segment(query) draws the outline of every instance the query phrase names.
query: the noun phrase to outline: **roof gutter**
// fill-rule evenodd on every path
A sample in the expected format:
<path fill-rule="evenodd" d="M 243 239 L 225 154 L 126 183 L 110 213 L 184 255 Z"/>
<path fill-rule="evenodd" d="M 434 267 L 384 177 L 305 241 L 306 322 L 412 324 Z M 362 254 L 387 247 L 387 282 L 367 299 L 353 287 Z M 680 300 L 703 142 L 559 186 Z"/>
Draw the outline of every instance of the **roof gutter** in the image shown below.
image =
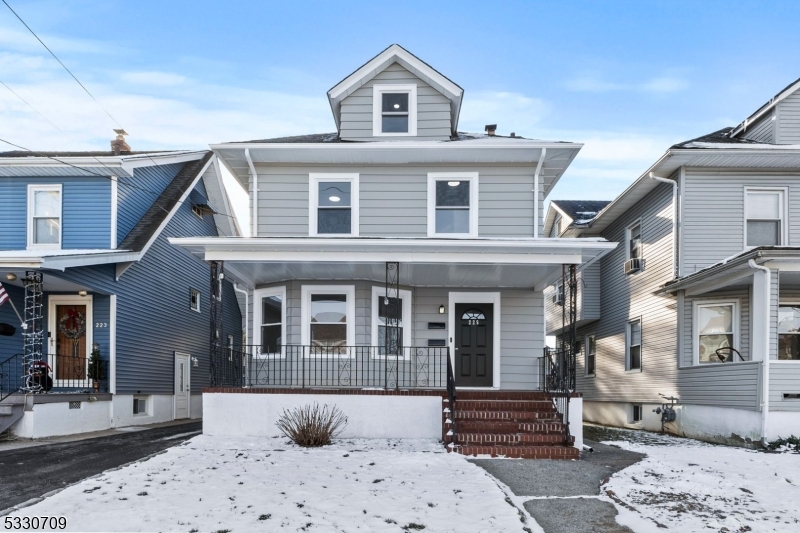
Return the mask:
<path fill-rule="evenodd" d="M 678 269 L 678 218 L 679 214 L 678 203 L 678 184 L 676 181 L 656 176 L 654 172 L 649 172 L 649 177 L 655 181 L 672 185 L 673 192 L 672 196 L 673 212 L 672 236 L 673 244 L 672 256 L 673 274 L 673 278 L 677 278 L 679 274 Z"/>
<path fill-rule="evenodd" d="M 769 406 L 769 378 L 770 356 L 770 335 L 769 335 L 771 311 L 771 273 L 770 269 L 762 265 L 757 264 L 754 259 L 750 259 L 747 264 L 753 269 L 763 272 L 763 285 L 760 291 L 755 287 L 755 278 L 753 294 L 754 321 L 753 336 L 754 345 L 760 344 L 763 351 L 762 370 L 761 422 L 761 443 L 763 447 L 767 447 L 768 438 L 767 438 Z"/>
<path fill-rule="evenodd" d="M 249 148 L 245 148 L 244 154 L 251 172 L 251 186 L 252 194 L 251 194 L 253 205 L 251 217 L 252 218 L 251 223 L 252 223 L 251 236 L 256 237 L 258 234 L 257 228 L 258 218 L 257 212 L 258 206 L 258 186 L 257 175 L 250 153 Z"/>

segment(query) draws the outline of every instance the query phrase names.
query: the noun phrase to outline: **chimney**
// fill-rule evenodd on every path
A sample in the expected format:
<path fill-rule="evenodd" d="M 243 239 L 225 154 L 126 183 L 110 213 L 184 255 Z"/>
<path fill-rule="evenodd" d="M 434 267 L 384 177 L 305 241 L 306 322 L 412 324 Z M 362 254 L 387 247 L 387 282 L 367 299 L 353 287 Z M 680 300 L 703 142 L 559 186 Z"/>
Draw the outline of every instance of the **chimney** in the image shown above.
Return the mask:
<path fill-rule="evenodd" d="M 485 125 L 485 130 L 489 136 L 495 136 L 496 128 L 497 130 L 497 125 L 495 124 Z"/>
<path fill-rule="evenodd" d="M 114 129 L 114 132 L 117 134 L 115 139 L 110 142 L 112 151 L 115 155 L 119 155 L 122 153 L 129 153 L 131 150 L 130 146 L 125 142 L 124 136 L 128 135 L 124 129 Z"/>

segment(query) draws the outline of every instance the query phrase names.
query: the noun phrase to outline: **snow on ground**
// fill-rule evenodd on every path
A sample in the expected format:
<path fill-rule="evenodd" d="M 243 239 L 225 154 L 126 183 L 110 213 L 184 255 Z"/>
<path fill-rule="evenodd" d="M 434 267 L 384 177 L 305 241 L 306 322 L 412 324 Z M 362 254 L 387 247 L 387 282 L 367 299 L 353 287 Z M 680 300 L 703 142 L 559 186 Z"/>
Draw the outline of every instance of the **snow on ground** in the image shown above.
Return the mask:
<path fill-rule="evenodd" d="M 520 512 L 507 501 L 504 493 L 485 471 L 465 460 L 463 456 L 447 453 L 439 442 L 421 440 L 344 440 L 323 448 L 303 449 L 281 439 L 238 438 L 198 436 L 155 457 L 87 479 L 34 505 L 12 512 L 11 516 L 66 516 L 69 531 L 229 531 L 236 533 L 251 531 L 372 532 L 396 532 L 420 530 L 435 532 L 521 532 L 535 524 L 523 525 Z"/>
<path fill-rule="evenodd" d="M 665 525 L 670 531 L 691 532 L 711 531 L 726 533 L 753 532 L 800 532 L 800 453 L 770 453 L 704 443 L 688 439 L 621 430 L 617 440 L 603 442 L 648 455 L 644 460 L 617 473 L 604 485 L 601 498 L 615 502 L 620 513 L 616 520 L 637 533 L 662 532 Z"/>

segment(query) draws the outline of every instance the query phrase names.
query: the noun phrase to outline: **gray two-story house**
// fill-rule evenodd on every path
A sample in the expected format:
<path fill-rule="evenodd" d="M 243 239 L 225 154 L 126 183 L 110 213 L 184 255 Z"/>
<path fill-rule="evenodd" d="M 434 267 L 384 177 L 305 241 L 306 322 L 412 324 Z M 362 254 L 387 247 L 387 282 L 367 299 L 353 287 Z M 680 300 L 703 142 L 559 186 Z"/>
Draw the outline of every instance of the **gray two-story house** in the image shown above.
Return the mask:
<path fill-rule="evenodd" d="M 587 303 L 578 315 L 578 387 L 584 394 L 584 419 L 619 426 L 661 429 L 661 416 L 652 411 L 665 401 L 661 395 L 677 397 L 676 420 L 665 427 L 680 434 L 728 443 L 768 441 L 800 433 L 800 228 L 796 215 L 800 206 L 800 84 L 797 80 L 737 126 L 674 145 L 618 197 L 594 215 L 557 226 L 557 220 L 569 214 L 569 202 L 551 202 L 544 232 L 562 237 L 601 237 L 621 244 L 617 249 L 581 271 L 580 300 Z M 561 335 L 561 289 L 556 283 L 547 290 L 548 335 Z"/>
<path fill-rule="evenodd" d="M 171 240 L 206 260 L 224 262 L 225 275 L 248 288 L 248 349 L 243 361 L 221 362 L 217 384 L 229 393 L 246 389 L 250 394 L 221 394 L 220 389 L 205 395 L 205 431 L 229 434 L 271 434 L 277 431 L 268 417 L 301 399 L 297 393 L 329 394 L 350 418 L 351 435 L 410 437 L 442 435 L 442 392 L 452 380 L 463 408 L 455 415 L 447 408 L 444 423 L 474 417 L 460 428 L 460 444 L 486 447 L 481 453 L 515 454 L 525 443 L 561 443 L 551 435 L 518 435 L 532 429 L 538 414 L 477 413 L 479 399 L 517 399 L 520 410 L 541 403 L 539 366 L 545 341 L 543 289 L 568 264 L 584 264 L 616 246 L 602 238 L 582 240 L 542 238 L 543 200 L 581 149 L 579 144 L 498 135 L 491 125 L 485 134 L 467 134 L 457 130 L 464 90 L 451 80 L 398 45 L 392 45 L 327 91 L 336 129 L 333 133 L 216 144 L 211 147 L 249 194 L 252 222 L 251 238 L 187 238 Z M 553 446 L 546 453 L 556 455 L 563 451 Z"/>

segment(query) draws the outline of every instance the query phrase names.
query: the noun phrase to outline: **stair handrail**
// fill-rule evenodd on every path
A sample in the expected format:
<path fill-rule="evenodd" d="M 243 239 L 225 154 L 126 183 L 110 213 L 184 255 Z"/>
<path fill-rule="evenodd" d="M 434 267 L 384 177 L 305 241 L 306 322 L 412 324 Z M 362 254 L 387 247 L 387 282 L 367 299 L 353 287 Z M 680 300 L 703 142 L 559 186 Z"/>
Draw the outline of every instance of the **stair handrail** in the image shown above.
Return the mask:
<path fill-rule="evenodd" d="M 451 420 L 450 431 L 452 434 L 451 439 L 451 443 L 455 446 L 457 438 L 455 405 L 456 397 L 456 388 L 453 368 L 450 356 L 450 351 L 448 346 L 447 351 L 447 381 L 448 407 L 450 411 L 448 418 Z"/>
<path fill-rule="evenodd" d="M 545 346 L 540 371 L 540 383 L 542 388 L 546 393 L 556 411 L 561 415 L 564 428 L 563 434 L 565 442 L 569 442 L 571 437 L 569 417 L 569 406 L 574 384 L 574 367 L 569 367 L 567 354 L 564 350 L 554 350 Z"/>
<path fill-rule="evenodd" d="M 19 382 L 16 387 L 12 387 L 13 374 L 12 373 L 12 366 L 23 354 L 15 354 L 0 362 L 0 402 L 18 390 L 19 390 Z M 17 379 L 21 379 L 21 375 Z"/>

